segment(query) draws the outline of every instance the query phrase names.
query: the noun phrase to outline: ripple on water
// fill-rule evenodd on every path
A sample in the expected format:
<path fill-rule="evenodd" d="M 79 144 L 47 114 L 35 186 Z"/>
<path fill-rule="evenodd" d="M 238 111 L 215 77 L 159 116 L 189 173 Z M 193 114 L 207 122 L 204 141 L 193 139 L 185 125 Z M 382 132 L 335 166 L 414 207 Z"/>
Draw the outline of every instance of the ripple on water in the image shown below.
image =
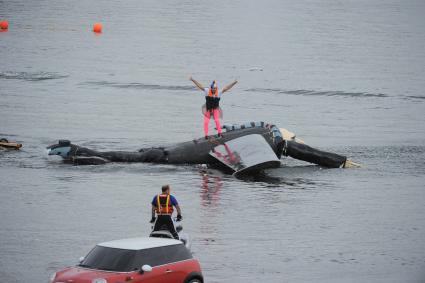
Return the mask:
<path fill-rule="evenodd" d="M 327 91 L 305 90 L 301 89 L 299 90 L 288 90 L 276 88 L 251 88 L 244 91 L 251 92 L 257 92 L 283 94 L 301 95 L 310 96 L 329 96 L 352 97 L 359 98 L 377 97 L 381 98 L 385 97 L 389 97 L 389 95 L 382 93 L 355 92 L 339 91 Z"/>
<path fill-rule="evenodd" d="M 88 81 L 80 84 L 86 85 L 99 86 L 103 86 L 124 89 L 134 89 L 155 90 L 164 90 L 173 91 L 189 90 L 193 90 L 197 89 L 193 86 L 188 86 L 166 85 L 147 84 L 141 83 L 122 83 L 106 81 Z"/>
<path fill-rule="evenodd" d="M 20 72 L 6 71 L 4 72 L 0 72 L 0 79 L 11 79 L 18 80 L 33 81 L 37 81 L 52 80 L 66 78 L 69 76 L 67 75 L 57 73 L 38 71 L 40 72 Z"/>

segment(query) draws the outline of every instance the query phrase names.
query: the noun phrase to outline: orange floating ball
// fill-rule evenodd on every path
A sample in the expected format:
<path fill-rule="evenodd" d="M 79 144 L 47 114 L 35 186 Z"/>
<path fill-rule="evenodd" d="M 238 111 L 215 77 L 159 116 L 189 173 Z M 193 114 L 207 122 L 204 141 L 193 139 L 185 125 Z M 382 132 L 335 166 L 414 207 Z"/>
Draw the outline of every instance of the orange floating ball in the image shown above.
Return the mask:
<path fill-rule="evenodd" d="M 95 23 L 93 26 L 93 32 L 97 33 L 101 33 L 102 31 L 102 24 L 100 23 Z"/>
<path fill-rule="evenodd" d="M 0 29 L 3 29 L 4 30 L 8 29 L 9 25 L 8 21 L 1 21 L 0 24 Z"/>

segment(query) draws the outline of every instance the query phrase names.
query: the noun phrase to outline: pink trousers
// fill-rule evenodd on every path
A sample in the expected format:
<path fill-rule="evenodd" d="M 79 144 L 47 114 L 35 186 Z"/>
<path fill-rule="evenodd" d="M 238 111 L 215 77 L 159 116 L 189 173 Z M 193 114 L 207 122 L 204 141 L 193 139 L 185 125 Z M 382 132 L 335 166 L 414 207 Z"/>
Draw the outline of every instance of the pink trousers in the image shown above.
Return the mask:
<path fill-rule="evenodd" d="M 205 136 L 208 136 L 208 129 L 211 116 L 211 112 L 212 112 L 218 133 L 221 134 L 221 127 L 219 119 L 220 115 L 219 109 L 218 108 L 211 111 L 207 111 L 207 112 L 204 116 L 204 132 Z"/>

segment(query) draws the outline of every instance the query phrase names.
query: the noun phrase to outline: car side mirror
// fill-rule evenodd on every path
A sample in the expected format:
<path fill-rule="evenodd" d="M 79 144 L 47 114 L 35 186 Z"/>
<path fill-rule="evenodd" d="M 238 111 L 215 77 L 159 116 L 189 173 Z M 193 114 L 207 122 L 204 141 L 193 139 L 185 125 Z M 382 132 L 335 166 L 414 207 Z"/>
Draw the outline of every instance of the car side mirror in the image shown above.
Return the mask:
<path fill-rule="evenodd" d="M 85 258 L 84 257 L 80 257 L 79 259 L 79 263 L 82 263 Z"/>
<path fill-rule="evenodd" d="M 139 273 L 142 274 L 145 272 L 150 272 L 152 271 L 152 267 L 149 265 L 146 264 L 142 266 Z"/>

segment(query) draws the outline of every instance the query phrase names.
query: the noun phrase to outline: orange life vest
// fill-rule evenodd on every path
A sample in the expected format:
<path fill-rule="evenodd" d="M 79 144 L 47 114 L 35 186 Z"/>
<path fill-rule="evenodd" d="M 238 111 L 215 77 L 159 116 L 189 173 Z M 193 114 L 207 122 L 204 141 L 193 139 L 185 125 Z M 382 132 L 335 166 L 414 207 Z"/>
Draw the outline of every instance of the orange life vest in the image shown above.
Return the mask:
<path fill-rule="evenodd" d="M 158 194 L 156 199 L 156 210 L 157 214 L 172 214 L 173 212 L 173 207 L 171 202 L 170 201 L 170 195 L 168 194 Z"/>
<path fill-rule="evenodd" d="M 212 90 L 213 89 L 209 88 L 208 96 L 211 97 L 218 97 L 218 92 L 219 94 L 218 89 L 217 87 L 216 90 L 213 94 L 212 91 Z"/>

